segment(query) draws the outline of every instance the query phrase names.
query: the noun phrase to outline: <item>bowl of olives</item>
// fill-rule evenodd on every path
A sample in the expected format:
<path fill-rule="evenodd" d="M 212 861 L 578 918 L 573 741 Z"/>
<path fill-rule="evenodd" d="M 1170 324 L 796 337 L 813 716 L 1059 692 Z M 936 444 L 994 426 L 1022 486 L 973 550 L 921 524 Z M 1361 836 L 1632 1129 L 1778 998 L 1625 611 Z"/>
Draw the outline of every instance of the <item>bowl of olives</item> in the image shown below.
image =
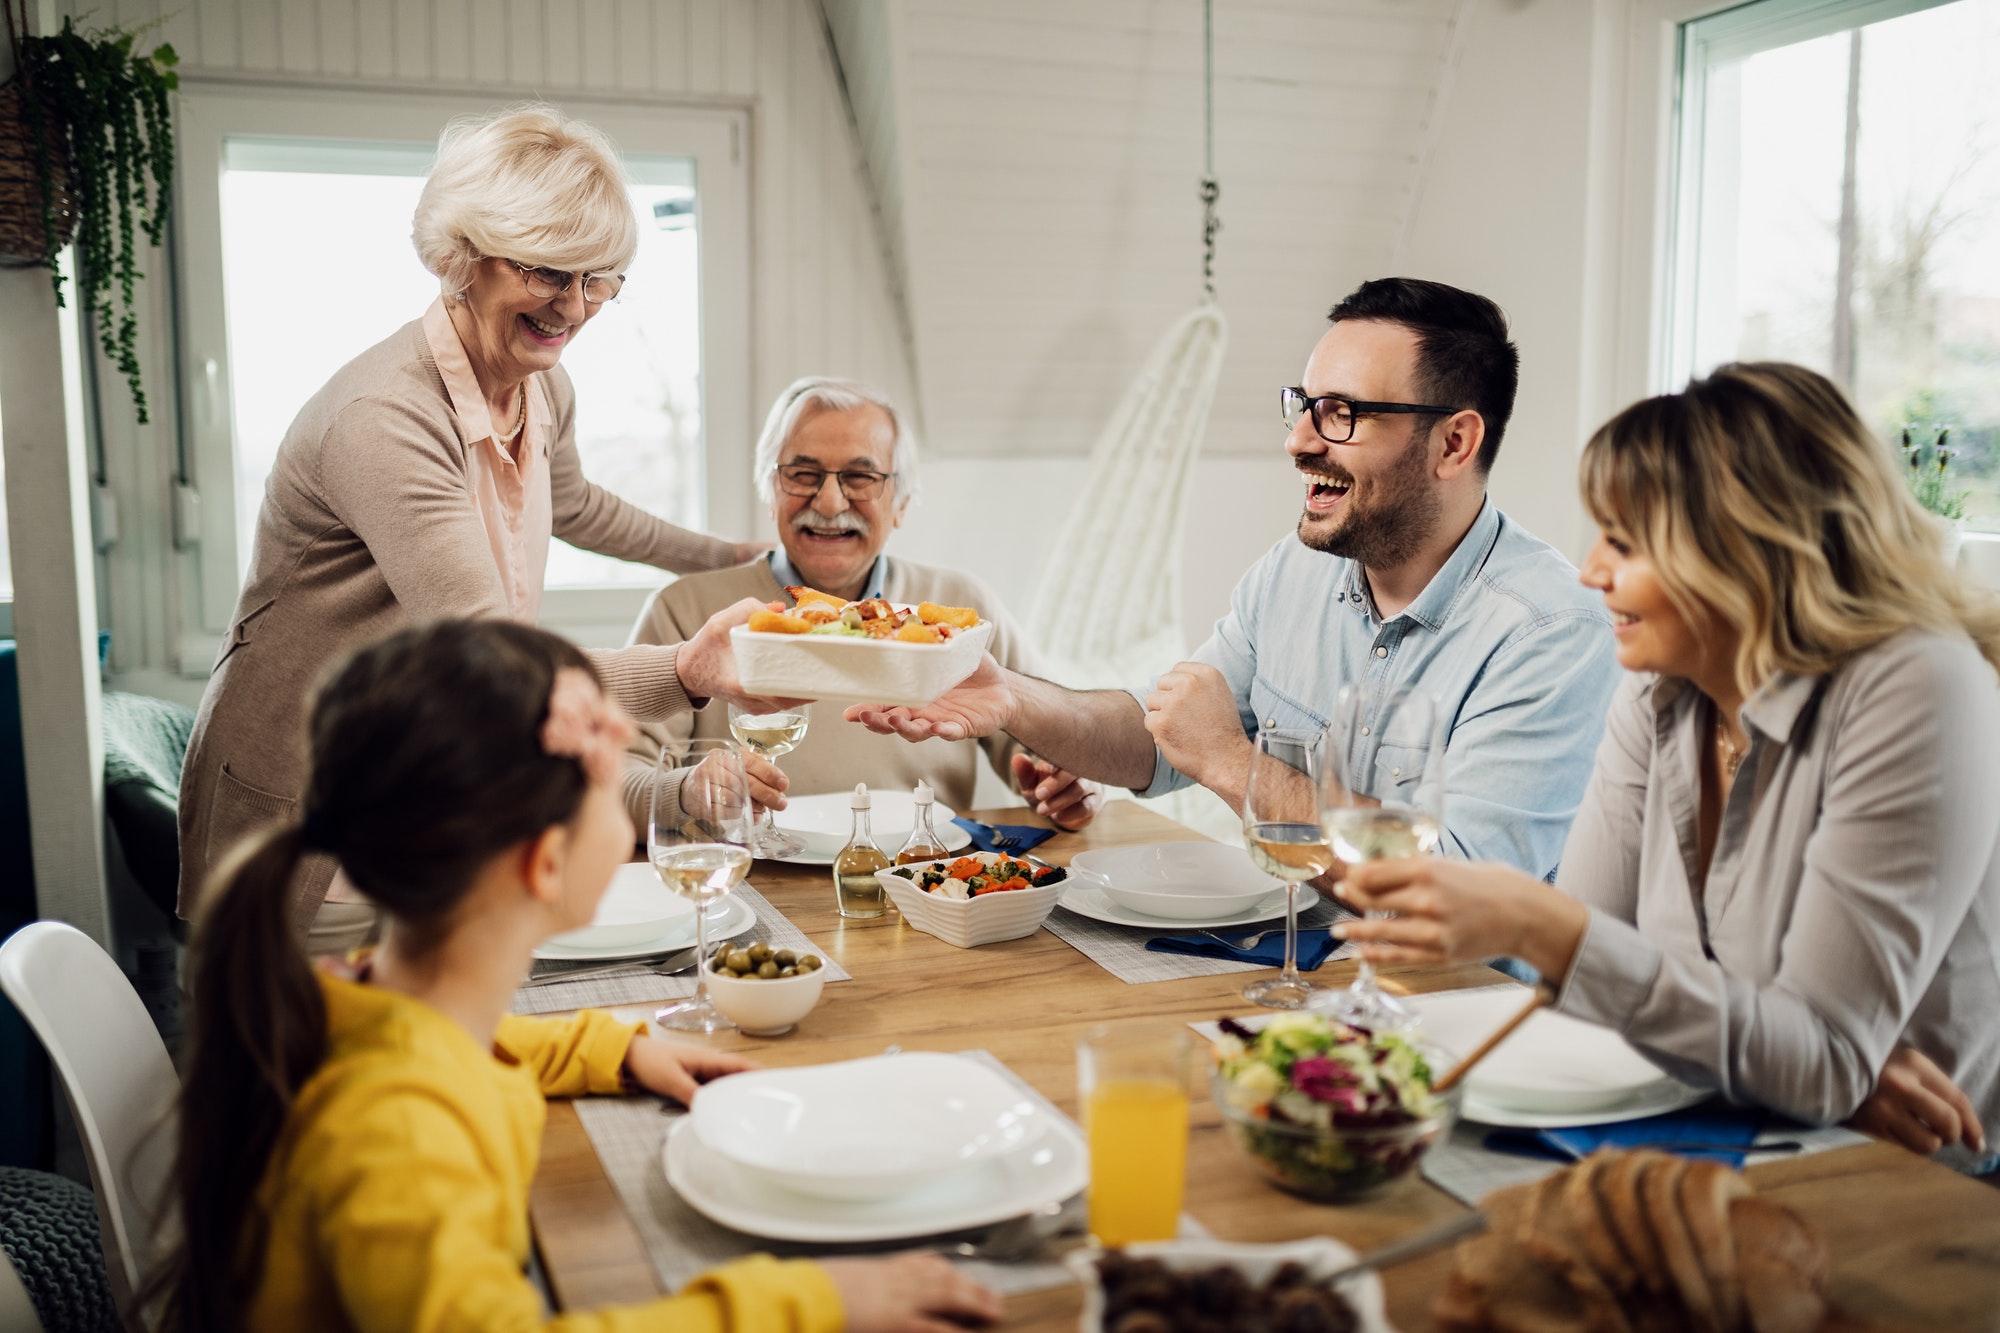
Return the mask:
<path fill-rule="evenodd" d="M 825 963 L 817 954 L 772 946 L 761 941 L 736 941 L 717 948 L 705 966 L 708 993 L 716 1007 L 746 1035 L 775 1037 L 791 1030 L 817 1003 L 826 979 Z"/>

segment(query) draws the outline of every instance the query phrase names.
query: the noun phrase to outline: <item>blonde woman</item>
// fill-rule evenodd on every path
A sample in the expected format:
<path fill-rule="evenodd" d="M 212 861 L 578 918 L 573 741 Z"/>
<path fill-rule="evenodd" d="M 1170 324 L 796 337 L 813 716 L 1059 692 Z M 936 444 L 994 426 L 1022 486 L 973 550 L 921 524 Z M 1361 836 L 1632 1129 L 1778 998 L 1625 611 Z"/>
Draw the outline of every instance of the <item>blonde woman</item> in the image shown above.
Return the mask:
<path fill-rule="evenodd" d="M 1595 433 L 1582 458 L 1583 496 L 1602 531 L 1581 577 L 1603 593 L 1627 679 L 1612 706 L 1597 764 L 1553 888 L 1497 866 L 1412 860 L 1355 868 L 1342 888 L 1355 905 L 1400 914 L 1345 928 L 1378 963 L 1522 956 L 1559 987 L 1562 1010 L 1619 1030 L 1676 1077 L 1816 1123 L 1847 1120 L 1968 1169 L 1991 1169 L 1986 1130 L 2000 1123 L 2000 714 L 2000 606 L 1964 585 L 1940 556 L 1938 534 L 1850 405 L 1828 380 L 1794 365 L 1728 365 L 1683 391 L 1636 404 Z"/>
<path fill-rule="evenodd" d="M 639 238 L 624 171 L 604 135 L 548 106 L 456 121 L 445 132 L 415 215 L 413 243 L 442 293 L 420 317 L 343 367 L 303 408 L 282 441 L 260 511 L 249 572 L 204 699 L 183 774 L 180 806 L 181 916 L 190 917 L 209 869 L 247 833 L 293 812 L 304 781 L 304 699 L 324 665 L 347 650 L 413 622 L 453 615 L 536 621 L 551 536 L 600 553 L 681 572 L 733 566 L 763 549 L 684 531 L 628 504 L 584 478 L 574 442 L 575 395 L 560 363 L 563 352 L 621 286 Z M 684 645 L 634 647 L 594 658 L 610 689 L 629 712 L 650 721 L 687 708 L 691 699 L 738 693 L 725 631 L 748 616 L 748 605 L 722 611 Z M 368 939 L 376 914 L 321 857 L 302 868 L 296 917 L 316 952 L 341 952 Z"/>

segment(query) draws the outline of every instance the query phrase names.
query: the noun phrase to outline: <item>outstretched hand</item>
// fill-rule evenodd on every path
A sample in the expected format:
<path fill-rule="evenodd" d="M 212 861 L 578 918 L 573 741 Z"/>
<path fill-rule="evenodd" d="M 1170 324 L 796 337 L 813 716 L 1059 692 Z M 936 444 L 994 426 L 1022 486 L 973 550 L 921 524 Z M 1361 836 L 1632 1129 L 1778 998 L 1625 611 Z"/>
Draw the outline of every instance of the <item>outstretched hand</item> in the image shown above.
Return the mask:
<path fill-rule="evenodd" d="M 1961 1143 L 1975 1152 L 1984 1152 L 1985 1138 L 1978 1114 L 1967 1095 L 1929 1058 L 1909 1046 L 1896 1048 L 1877 1078 L 1875 1088 L 1847 1124 L 1852 1128 L 1899 1144 L 1926 1157 L 1945 1147 Z"/>
<path fill-rule="evenodd" d="M 961 1333 L 967 1327 L 997 1322 L 1004 1310 L 1001 1298 L 991 1289 L 964 1275 L 937 1253 L 917 1251 L 876 1259 L 828 1259 L 820 1262 L 840 1294 L 848 1333 Z"/>
<path fill-rule="evenodd" d="M 1355 942 L 1361 955 L 1377 965 L 1432 965 L 1502 956 L 1517 956 L 1536 966 L 1552 984 L 1561 984 L 1588 924 L 1589 909 L 1543 882 L 1507 866 L 1437 857 L 1410 857 L 1347 866 L 1337 892 L 1348 905 L 1360 911 L 1395 914 L 1389 917 L 1347 919 L 1332 927 L 1337 937 Z"/>
<path fill-rule="evenodd" d="M 724 698 L 759 712 L 773 712 L 796 706 L 805 700 L 769 698 L 747 695 L 742 688 L 730 636 L 731 630 L 747 623 L 751 615 L 760 610 L 780 610 L 782 605 L 745 598 L 715 613 L 678 650 L 675 668 L 683 689 L 690 699 Z"/>
<path fill-rule="evenodd" d="M 918 708 L 859 705 L 849 707 L 843 715 L 847 721 L 858 723 L 877 733 L 899 735 L 913 743 L 934 738 L 953 741 L 987 736 L 1008 729 L 1017 702 L 1007 673 L 990 654 L 984 654 L 972 674 L 930 704 Z"/>

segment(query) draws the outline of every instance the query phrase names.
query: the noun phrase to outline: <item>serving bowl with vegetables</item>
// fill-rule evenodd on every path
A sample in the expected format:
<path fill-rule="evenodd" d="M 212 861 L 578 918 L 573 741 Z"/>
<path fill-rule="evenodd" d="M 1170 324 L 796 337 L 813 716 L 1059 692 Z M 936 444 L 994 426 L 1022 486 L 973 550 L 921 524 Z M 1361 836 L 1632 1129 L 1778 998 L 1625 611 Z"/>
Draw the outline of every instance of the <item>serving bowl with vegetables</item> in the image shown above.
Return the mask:
<path fill-rule="evenodd" d="M 1059 900 L 1068 873 L 1059 868 L 1037 866 L 999 854 L 984 853 L 890 868 L 876 874 L 906 923 L 957 947 L 969 948 L 1027 936 L 1039 928 Z"/>
<path fill-rule="evenodd" d="M 1233 1140 L 1280 1187 L 1313 1199 L 1350 1201 L 1374 1195 L 1414 1174 L 1425 1153 L 1447 1134 L 1456 1117 L 1459 1092 L 1433 1093 L 1432 1084 L 1444 1055 L 1395 1032 L 1371 1032 L 1316 1013 L 1290 1013 L 1273 1016 L 1256 1031 L 1231 1019 L 1222 1019 L 1211 1091 Z"/>

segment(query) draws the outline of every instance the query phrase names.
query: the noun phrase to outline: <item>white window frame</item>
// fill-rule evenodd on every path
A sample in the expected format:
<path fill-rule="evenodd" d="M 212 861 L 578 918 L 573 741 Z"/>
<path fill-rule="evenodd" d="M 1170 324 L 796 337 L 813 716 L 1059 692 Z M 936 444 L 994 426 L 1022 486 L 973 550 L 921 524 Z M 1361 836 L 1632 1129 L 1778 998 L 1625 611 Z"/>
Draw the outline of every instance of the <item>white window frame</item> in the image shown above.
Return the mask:
<path fill-rule="evenodd" d="M 1699 247 L 1704 200 L 1702 196 L 1707 76 L 1715 67 L 1772 50 L 1948 4 L 1955 0 L 1760 0 L 1679 24 L 1674 84 L 1675 108 L 1668 254 L 1660 321 L 1656 389 L 1676 388 L 1694 374 L 1701 270 Z"/>
<path fill-rule="evenodd" d="M 504 98 L 300 88 L 189 78 L 178 99 L 177 273 L 181 417 L 187 474 L 197 500 L 177 496 L 181 622 L 177 658 L 183 673 L 207 674 L 235 607 L 240 585 L 235 519 L 233 438 L 221 255 L 221 182 L 224 142 L 229 136 L 432 143 L 454 115 L 492 111 Z M 740 443 L 754 438 L 751 366 L 751 232 L 748 110 L 742 108 L 665 106 L 581 101 L 572 109 L 633 155 L 685 156 L 695 161 L 701 285 L 700 334 L 705 503 L 708 530 L 725 535 L 750 533 L 755 511 L 748 466 L 739 454 Z M 648 593 L 648 588 L 551 589 L 543 599 L 542 624 L 587 644 L 622 643 Z M 272 299 L 283 299 L 282 275 L 276 275 Z"/>

